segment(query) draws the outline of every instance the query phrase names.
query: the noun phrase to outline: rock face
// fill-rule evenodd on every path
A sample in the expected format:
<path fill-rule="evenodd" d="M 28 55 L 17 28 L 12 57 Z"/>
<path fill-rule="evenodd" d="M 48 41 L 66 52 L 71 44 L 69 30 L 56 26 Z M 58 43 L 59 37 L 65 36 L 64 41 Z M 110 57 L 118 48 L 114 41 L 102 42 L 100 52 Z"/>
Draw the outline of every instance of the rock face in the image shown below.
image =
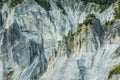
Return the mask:
<path fill-rule="evenodd" d="M 93 3 L 89 3 L 86 5 L 80 0 L 73 0 L 75 1 L 67 0 L 61 0 L 59 3 L 59 7 L 57 2 L 53 0 L 47 0 L 50 5 L 50 10 L 46 10 L 42 5 L 38 4 L 36 0 L 25 0 L 21 3 L 13 7 L 9 6 L 13 0 L 8 0 L 8 2 L 1 1 L 0 4 L 0 80 L 120 80 L 119 74 L 113 74 L 110 79 L 108 76 L 110 75 L 110 71 L 114 69 L 116 66 L 120 65 L 120 20 L 114 18 L 114 9 L 117 3 L 112 4 L 108 9 L 101 13 L 98 12 L 99 6 Z M 94 14 L 94 17 L 89 15 L 90 14 Z"/>

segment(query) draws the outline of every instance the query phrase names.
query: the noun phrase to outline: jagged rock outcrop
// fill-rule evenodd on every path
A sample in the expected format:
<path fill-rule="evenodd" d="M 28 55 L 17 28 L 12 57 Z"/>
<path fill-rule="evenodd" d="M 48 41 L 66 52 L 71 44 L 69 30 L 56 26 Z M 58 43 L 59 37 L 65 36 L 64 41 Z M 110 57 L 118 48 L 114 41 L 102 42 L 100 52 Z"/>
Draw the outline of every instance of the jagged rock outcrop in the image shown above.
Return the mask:
<path fill-rule="evenodd" d="M 120 62 L 120 20 L 115 18 L 115 10 L 117 2 L 110 5 L 103 12 L 99 12 L 100 5 L 93 3 L 94 2 L 86 4 L 80 0 L 73 0 L 75 1 L 67 0 L 39 0 L 4 0 L 0 1 L 0 80 L 109 80 L 115 80 L 120 79 L 119 75 L 119 71 L 118 69 L 116 73 L 115 70 L 117 65 L 119 69 Z"/>
<path fill-rule="evenodd" d="M 94 18 L 91 24 L 90 23 L 86 25 L 84 24 L 81 25 L 78 31 L 80 31 L 73 34 L 70 34 L 69 32 L 68 36 L 65 36 L 62 41 L 61 41 L 58 49 L 57 56 L 53 55 L 53 56 L 49 64 L 47 72 L 44 75 L 41 79 L 43 80 L 47 79 L 54 80 L 60 80 L 58 79 L 65 80 L 63 79 L 68 80 L 106 80 L 108 79 L 109 71 L 113 69 L 115 65 L 119 65 L 120 59 L 120 57 L 116 55 L 116 51 L 118 55 L 120 53 L 118 50 L 120 46 L 119 41 L 120 41 L 119 32 L 116 28 L 114 27 L 119 26 L 119 24 L 111 28 L 107 27 L 107 29 L 102 25 L 101 25 L 99 20 Z M 69 51 L 69 46 L 70 48 L 72 46 L 72 51 L 73 52 Z M 72 36 L 73 38 L 73 40 L 69 42 L 69 38 L 70 40 Z M 117 77 L 115 78 L 113 78 L 113 80 L 120 79 Z M 109 30 L 110 28 L 111 30 L 111 31 Z M 115 36 L 112 35 L 115 34 Z M 108 38 L 109 35 L 109 40 Z M 71 44 L 73 45 L 69 45 L 70 44 Z M 58 50 L 60 49 L 61 51 Z M 111 32 L 112 30 L 112 34 Z M 57 73 L 56 71 L 57 69 Z M 67 43 L 68 42 L 70 43 Z"/>

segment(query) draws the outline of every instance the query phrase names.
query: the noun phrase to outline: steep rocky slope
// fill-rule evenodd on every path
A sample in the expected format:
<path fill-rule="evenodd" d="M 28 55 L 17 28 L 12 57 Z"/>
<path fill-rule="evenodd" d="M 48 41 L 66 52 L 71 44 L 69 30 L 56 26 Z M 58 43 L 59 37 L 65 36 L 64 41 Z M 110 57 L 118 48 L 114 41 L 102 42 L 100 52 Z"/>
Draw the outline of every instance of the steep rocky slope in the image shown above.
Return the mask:
<path fill-rule="evenodd" d="M 101 5 L 93 1 L 86 3 L 80 0 L 4 0 L 0 1 L 0 80 L 120 80 L 120 26 L 119 11 L 120 9 L 119 4 L 119 0 L 110 4 L 101 12 Z"/>

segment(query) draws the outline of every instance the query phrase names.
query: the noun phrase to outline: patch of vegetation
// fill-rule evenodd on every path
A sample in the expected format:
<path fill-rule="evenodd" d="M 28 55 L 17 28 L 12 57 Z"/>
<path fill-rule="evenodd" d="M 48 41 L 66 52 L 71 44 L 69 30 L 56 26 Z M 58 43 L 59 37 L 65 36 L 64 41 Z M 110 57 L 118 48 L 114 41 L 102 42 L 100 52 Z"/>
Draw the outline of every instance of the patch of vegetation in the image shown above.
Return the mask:
<path fill-rule="evenodd" d="M 88 14 L 88 17 L 87 15 L 86 20 L 84 20 L 83 24 L 88 25 L 88 24 L 92 24 L 93 19 L 95 19 L 95 15 L 93 14 Z"/>
<path fill-rule="evenodd" d="M 104 12 L 105 10 L 106 9 L 110 6 L 108 5 L 101 5 L 100 8 L 100 13 Z"/>
<path fill-rule="evenodd" d="M 14 0 L 16 1 L 12 1 L 10 5 L 10 7 L 14 7 L 18 5 L 19 4 L 20 4 L 25 0 Z"/>
<path fill-rule="evenodd" d="M 118 0 L 81 0 L 86 4 L 90 2 L 93 2 L 100 5 L 100 11 L 101 9 L 100 13 L 104 11 L 106 9 L 113 3 L 117 1 Z"/>
<path fill-rule="evenodd" d="M 12 8 L 18 5 L 18 4 L 22 4 L 20 3 L 24 2 L 24 0 L 14 0 L 16 1 L 12 1 L 10 4 L 10 8 L 11 6 Z M 8 3 L 9 0 L 6 0 L 3 2 Z"/>
<path fill-rule="evenodd" d="M 61 9 L 63 14 L 66 15 L 67 14 L 63 7 L 62 6 L 60 2 L 61 1 L 57 1 L 56 3 L 58 8 L 60 8 Z"/>
<path fill-rule="evenodd" d="M 120 65 L 116 67 L 112 70 L 110 72 L 108 76 L 108 80 L 111 78 L 112 78 L 113 74 L 114 75 L 120 74 Z"/>
<path fill-rule="evenodd" d="M 96 18 L 94 14 L 88 14 L 86 18 Z"/>
<path fill-rule="evenodd" d="M 105 24 L 107 27 L 108 25 L 111 26 L 115 23 L 115 20 L 110 20 L 112 21 L 107 21 Z"/>
<path fill-rule="evenodd" d="M 10 80 L 12 76 L 14 73 L 14 71 L 10 71 L 7 75 L 7 80 Z"/>
<path fill-rule="evenodd" d="M 47 11 L 49 11 L 51 8 L 49 1 L 50 0 L 34 0 Z M 59 0 L 57 1 L 56 2 L 57 7 L 61 9 L 63 14 L 67 15 L 66 14 L 66 12 L 62 6 Z"/>
<path fill-rule="evenodd" d="M 83 24 L 88 25 L 88 24 L 92 24 L 92 19 L 91 18 L 87 18 L 83 23 Z"/>
<path fill-rule="evenodd" d="M 8 2 L 8 0 L 4 0 L 4 2 Z"/>
<path fill-rule="evenodd" d="M 35 0 L 36 2 L 46 10 L 49 11 L 50 9 L 50 5 L 48 1 L 49 0 Z"/>
<path fill-rule="evenodd" d="M 116 19 L 120 19 L 120 2 L 119 0 L 117 7 L 115 9 L 115 17 Z"/>
<path fill-rule="evenodd" d="M 78 35 L 82 30 L 82 25 L 84 24 L 79 24 L 79 26 L 78 26 L 76 34 Z"/>

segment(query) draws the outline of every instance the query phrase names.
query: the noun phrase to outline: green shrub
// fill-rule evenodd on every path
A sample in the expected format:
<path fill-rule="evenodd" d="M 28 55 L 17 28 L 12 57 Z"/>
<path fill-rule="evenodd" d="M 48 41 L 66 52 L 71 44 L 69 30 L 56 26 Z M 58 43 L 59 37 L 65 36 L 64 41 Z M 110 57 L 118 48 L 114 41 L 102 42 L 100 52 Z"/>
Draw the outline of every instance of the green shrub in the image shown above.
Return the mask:
<path fill-rule="evenodd" d="M 106 9 L 110 6 L 106 4 L 107 5 L 101 5 L 100 8 L 100 12 L 101 14 L 104 10 L 105 12 L 105 8 Z"/>
<path fill-rule="evenodd" d="M 120 74 L 120 65 L 116 67 L 112 70 L 110 72 L 108 76 L 108 80 L 114 75 Z"/>
<path fill-rule="evenodd" d="M 115 20 L 110 20 L 112 21 L 107 21 L 105 24 L 107 27 L 108 25 L 111 26 L 115 23 Z"/>
<path fill-rule="evenodd" d="M 61 3 L 57 1 L 56 3 L 58 8 L 60 8 L 61 9 L 63 14 L 66 15 L 67 14 L 63 7 L 62 7 Z"/>
<path fill-rule="evenodd" d="M 90 2 L 93 2 L 100 5 L 100 14 L 102 12 L 107 8 L 113 3 L 117 1 L 118 0 L 81 0 L 86 4 Z"/>
<path fill-rule="evenodd" d="M 4 0 L 4 2 L 8 2 L 8 0 Z"/>
<path fill-rule="evenodd" d="M 84 24 L 80 23 L 78 27 L 82 26 Z"/>
<path fill-rule="evenodd" d="M 49 0 L 35 0 L 36 2 L 46 10 L 49 11 L 50 9 L 50 5 L 48 1 Z"/>
<path fill-rule="evenodd" d="M 24 2 L 24 0 L 14 0 L 16 1 L 12 1 L 10 4 L 10 8 L 11 6 L 12 8 L 18 5 L 18 4 L 22 4 L 20 3 Z M 8 0 L 3 1 L 6 3 L 8 3 Z"/>
<path fill-rule="evenodd" d="M 14 0 L 16 1 L 12 1 L 10 5 L 12 7 L 18 6 L 17 5 L 22 3 L 24 0 Z"/>
<path fill-rule="evenodd" d="M 114 11 L 115 11 L 115 17 L 116 19 L 120 19 L 120 1 L 119 1 L 117 6 Z"/>
<path fill-rule="evenodd" d="M 51 7 L 49 1 L 50 0 L 35 0 L 36 2 L 46 10 L 49 11 Z M 63 14 L 67 15 L 66 14 L 66 13 L 63 7 L 62 7 L 60 2 L 58 1 L 56 1 L 56 3 L 57 7 L 61 9 Z"/>
<path fill-rule="evenodd" d="M 78 35 L 82 30 L 82 24 L 78 24 L 80 25 L 78 26 L 76 34 Z"/>
<path fill-rule="evenodd" d="M 95 19 L 95 15 L 93 14 L 88 14 L 86 18 L 86 20 L 84 20 L 83 24 L 88 25 L 88 24 L 92 24 L 93 19 Z"/>
<path fill-rule="evenodd" d="M 88 24 L 92 24 L 92 20 L 94 19 L 90 18 L 87 18 L 89 19 L 84 20 L 83 24 L 88 25 Z"/>
<path fill-rule="evenodd" d="M 88 14 L 86 18 L 96 18 L 94 14 Z"/>

